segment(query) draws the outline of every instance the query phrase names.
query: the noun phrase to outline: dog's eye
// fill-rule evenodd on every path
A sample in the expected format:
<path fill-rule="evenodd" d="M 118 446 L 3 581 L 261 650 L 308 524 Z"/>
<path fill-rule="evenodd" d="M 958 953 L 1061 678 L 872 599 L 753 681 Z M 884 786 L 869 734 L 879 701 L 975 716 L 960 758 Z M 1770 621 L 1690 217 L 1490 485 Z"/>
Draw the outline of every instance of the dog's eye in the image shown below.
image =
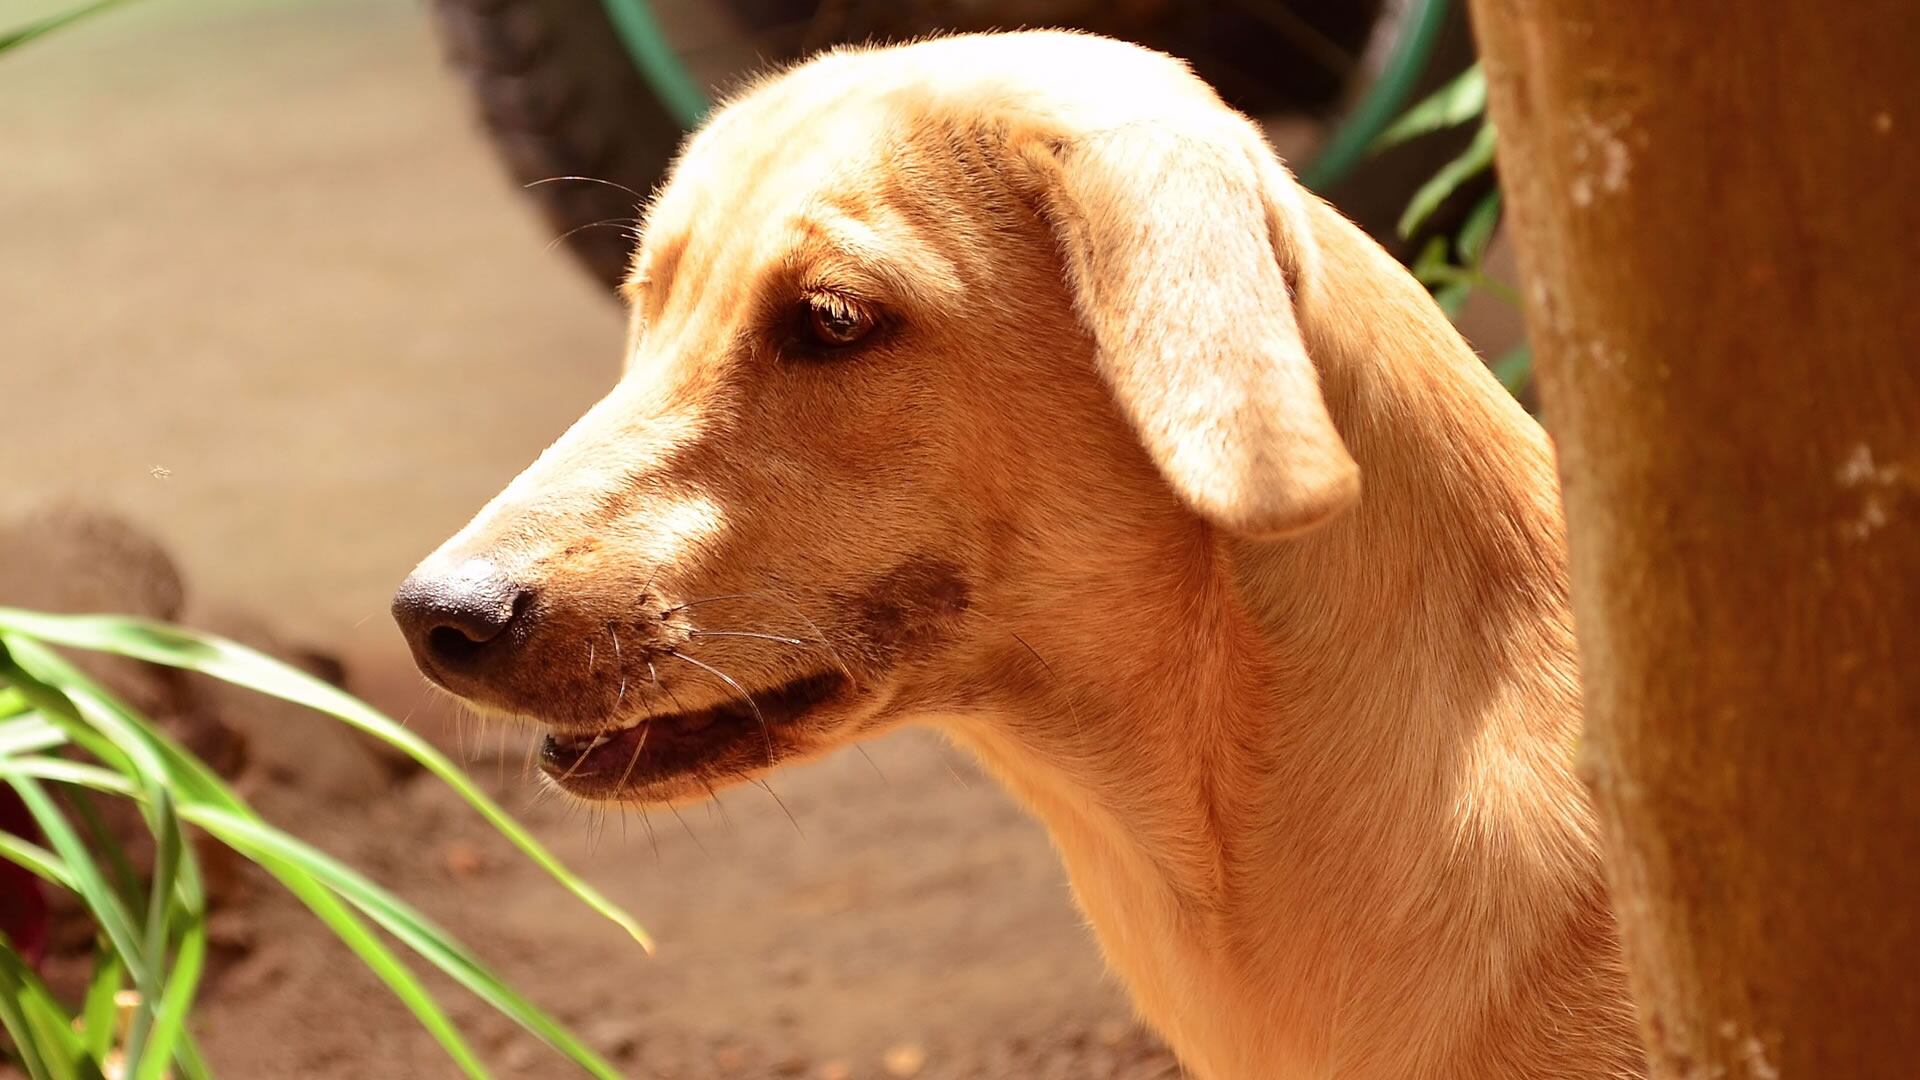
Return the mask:
<path fill-rule="evenodd" d="M 806 344 L 822 349 L 842 349 L 858 343 L 875 329 L 876 319 L 870 311 L 856 302 L 835 294 L 822 293 L 807 297 L 803 302 L 800 321 L 800 335 Z"/>

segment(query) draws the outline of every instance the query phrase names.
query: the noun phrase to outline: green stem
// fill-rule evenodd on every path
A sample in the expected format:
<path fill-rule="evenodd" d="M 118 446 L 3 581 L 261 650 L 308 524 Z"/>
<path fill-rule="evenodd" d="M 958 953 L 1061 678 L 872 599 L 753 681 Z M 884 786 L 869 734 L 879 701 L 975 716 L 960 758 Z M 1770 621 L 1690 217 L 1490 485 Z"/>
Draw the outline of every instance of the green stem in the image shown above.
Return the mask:
<path fill-rule="evenodd" d="M 1416 0 L 1406 17 L 1406 25 L 1379 77 L 1341 121 L 1321 151 L 1299 171 L 1299 180 L 1309 189 L 1322 193 L 1343 181 L 1368 152 L 1373 142 L 1404 108 L 1427 63 L 1447 16 L 1448 0 Z"/>

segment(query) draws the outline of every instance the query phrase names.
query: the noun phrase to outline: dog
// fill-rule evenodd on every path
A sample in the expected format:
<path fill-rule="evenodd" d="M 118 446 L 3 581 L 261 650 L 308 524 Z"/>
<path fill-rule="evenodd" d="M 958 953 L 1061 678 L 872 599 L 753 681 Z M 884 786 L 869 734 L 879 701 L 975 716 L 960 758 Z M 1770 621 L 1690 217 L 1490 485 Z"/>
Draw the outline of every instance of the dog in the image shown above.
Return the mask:
<path fill-rule="evenodd" d="M 646 214 L 625 295 L 631 314 L 624 371 L 615 388 L 400 586 L 394 612 L 426 676 L 471 703 L 544 726 L 540 763 L 555 785 L 583 799 L 636 805 L 685 800 L 908 722 L 932 726 L 974 752 L 1048 827 L 1103 951 L 1145 1017 L 1197 1078 L 1612 1078 L 1644 1075 L 1592 809 L 1574 768 L 1579 694 L 1554 462 L 1545 435 L 1489 375 L 1420 286 L 1365 235 L 1294 181 L 1254 127 L 1172 57 L 1088 34 L 1025 31 L 834 51 L 749 87 L 694 134 Z"/>

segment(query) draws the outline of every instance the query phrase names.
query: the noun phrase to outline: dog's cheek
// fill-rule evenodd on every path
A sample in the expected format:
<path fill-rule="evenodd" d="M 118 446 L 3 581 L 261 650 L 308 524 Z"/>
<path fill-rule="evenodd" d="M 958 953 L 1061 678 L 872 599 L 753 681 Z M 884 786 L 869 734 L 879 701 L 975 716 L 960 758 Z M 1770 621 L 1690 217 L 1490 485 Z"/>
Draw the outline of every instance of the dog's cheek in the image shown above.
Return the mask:
<path fill-rule="evenodd" d="M 866 660 L 878 672 L 884 672 L 935 649 L 957 636 L 973 603 L 973 589 L 963 569 L 953 561 L 925 555 L 906 560 L 876 578 L 857 594 L 840 599 L 837 605 L 848 614 Z"/>

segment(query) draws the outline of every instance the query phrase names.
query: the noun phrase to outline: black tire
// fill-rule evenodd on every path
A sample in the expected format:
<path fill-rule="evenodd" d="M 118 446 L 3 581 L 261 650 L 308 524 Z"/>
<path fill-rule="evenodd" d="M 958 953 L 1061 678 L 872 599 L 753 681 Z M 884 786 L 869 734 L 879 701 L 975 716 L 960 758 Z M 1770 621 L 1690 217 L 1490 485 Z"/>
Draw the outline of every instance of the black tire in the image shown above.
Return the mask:
<path fill-rule="evenodd" d="M 624 279 L 633 243 L 631 228 L 643 197 L 666 172 L 682 130 L 632 64 L 598 0 L 433 0 L 432 13 L 449 62 L 468 84 L 484 124 L 510 176 L 524 185 L 549 225 L 595 278 L 612 290 Z M 605 183 L 552 179 L 569 176 L 590 177 Z"/>

